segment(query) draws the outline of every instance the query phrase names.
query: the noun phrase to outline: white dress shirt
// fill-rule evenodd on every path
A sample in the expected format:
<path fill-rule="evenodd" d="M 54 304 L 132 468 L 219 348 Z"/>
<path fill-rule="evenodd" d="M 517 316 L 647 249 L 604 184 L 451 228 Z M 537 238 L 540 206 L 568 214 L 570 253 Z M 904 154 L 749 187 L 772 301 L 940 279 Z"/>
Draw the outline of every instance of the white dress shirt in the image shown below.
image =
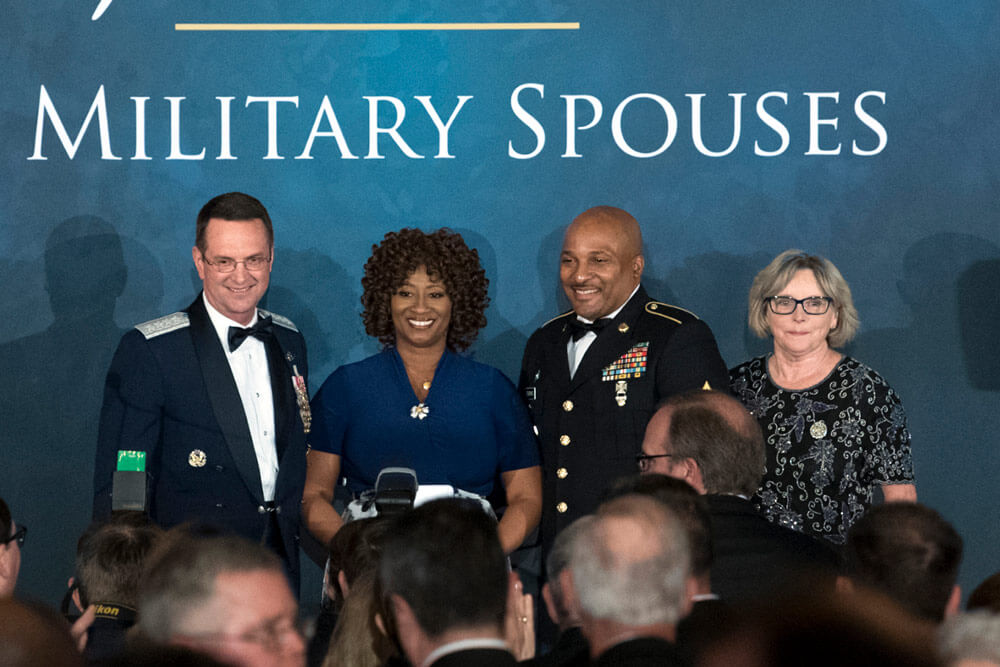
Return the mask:
<path fill-rule="evenodd" d="M 265 345 L 262 341 L 252 336 L 247 337 L 235 351 L 229 352 L 228 331 L 231 326 L 246 328 L 241 324 L 228 318 L 214 308 L 203 295 L 204 302 L 211 321 L 221 343 L 237 386 L 251 436 L 260 473 L 265 501 L 273 501 L 278 470 L 275 432 L 275 417 L 270 375 Z M 258 318 L 256 312 L 247 327 L 255 325 Z"/>
<path fill-rule="evenodd" d="M 571 337 L 568 342 L 567 347 L 567 351 L 570 370 L 570 378 L 572 379 L 580 363 L 594 340 L 596 340 L 597 334 L 592 331 L 588 331 L 576 341 Z M 638 284 L 628 298 L 615 310 L 605 317 L 614 319 L 637 292 L 639 288 Z M 578 316 L 575 317 L 580 321 L 590 324 L 594 321 Z"/>

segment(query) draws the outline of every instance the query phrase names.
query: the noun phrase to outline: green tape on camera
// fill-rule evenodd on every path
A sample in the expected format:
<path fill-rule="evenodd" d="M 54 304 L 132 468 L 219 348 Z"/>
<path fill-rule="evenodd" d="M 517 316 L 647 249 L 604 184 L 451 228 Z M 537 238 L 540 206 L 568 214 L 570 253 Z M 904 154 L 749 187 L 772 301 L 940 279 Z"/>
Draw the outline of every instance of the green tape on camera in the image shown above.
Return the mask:
<path fill-rule="evenodd" d="M 145 472 L 146 464 L 146 451 L 118 450 L 117 471 L 128 471 Z"/>

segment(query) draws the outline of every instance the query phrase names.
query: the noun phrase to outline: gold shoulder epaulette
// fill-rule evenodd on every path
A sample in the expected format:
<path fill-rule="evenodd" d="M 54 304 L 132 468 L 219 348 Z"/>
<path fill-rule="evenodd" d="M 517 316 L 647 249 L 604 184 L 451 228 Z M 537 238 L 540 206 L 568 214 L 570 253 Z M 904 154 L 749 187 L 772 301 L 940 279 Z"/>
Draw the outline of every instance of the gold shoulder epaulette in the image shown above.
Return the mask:
<path fill-rule="evenodd" d="M 136 325 L 135 328 L 142 333 L 144 337 L 148 340 L 167 333 L 189 326 L 189 315 L 185 312 L 177 312 Z"/>
<path fill-rule="evenodd" d="M 260 317 L 271 317 L 274 324 L 278 325 L 296 332 L 299 331 L 295 325 L 290 319 L 263 309 L 258 309 L 258 313 Z"/>
<path fill-rule="evenodd" d="M 645 311 L 651 314 L 659 316 L 672 321 L 678 324 L 683 324 L 682 320 L 669 314 L 673 312 L 677 314 L 683 313 L 695 319 L 700 319 L 693 313 L 683 308 L 657 301 L 648 301 L 645 306 Z"/>
<path fill-rule="evenodd" d="M 542 326 L 544 327 L 560 319 L 573 314 L 575 312 L 572 310 L 563 313 L 553 318 L 546 322 Z"/>

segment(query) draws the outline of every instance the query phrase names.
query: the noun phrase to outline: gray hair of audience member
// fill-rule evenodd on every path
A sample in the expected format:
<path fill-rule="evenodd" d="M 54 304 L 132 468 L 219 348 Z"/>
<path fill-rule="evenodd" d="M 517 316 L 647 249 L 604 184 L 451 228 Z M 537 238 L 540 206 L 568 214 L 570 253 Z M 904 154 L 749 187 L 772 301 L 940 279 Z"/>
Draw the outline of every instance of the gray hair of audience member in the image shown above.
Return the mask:
<path fill-rule="evenodd" d="M 569 613 L 565 603 L 565 596 L 560 578 L 560 574 L 570 566 L 575 541 L 578 537 L 595 518 L 591 515 L 586 515 L 574 521 L 557 534 L 552 547 L 546 559 L 546 567 L 547 581 L 552 599 L 560 619 L 564 619 Z"/>
<path fill-rule="evenodd" d="M 797 272 L 801 270 L 810 270 L 824 294 L 814 296 L 827 296 L 833 300 L 832 306 L 837 312 L 837 326 L 827 334 L 827 341 L 830 347 L 839 348 L 854 338 L 860 323 L 848 284 L 834 264 L 827 259 L 816 255 L 810 255 L 798 249 L 789 249 L 780 254 L 758 273 L 753 282 L 748 296 L 748 326 L 759 338 L 766 338 L 771 334 L 767 319 L 767 299 L 777 295 L 787 286 Z"/>
<path fill-rule="evenodd" d="M 495 520 L 486 514 L 479 502 L 460 499 L 443 499 L 426 503 L 393 519 L 391 528 L 386 534 L 379 566 L 379 597 L 385 611 L 392 612 L 391 596 L 397 595 L 408 604 L 421 628 L 431 638 L 439 637 L 448 630 L 490 626 L 502 632 L 505 616 L 508 579 L 506 558 L 500 545 Z"/>
<path fill-rule="evenodd" d="M 190 616 L 213 599 L 216 579 L 222 573 L 250 572 L 264 570 L 284 572 L 277 556 L 263 546 L 234 535 L 195 536 L 179 530 L 166 534 L 159 545 L 149 556 L 139 593 L 137 626 L 145 637 L 155 642 L 166 643 L 178 635 L 204 633 L 207 629 L 188 627 Z"/>
<path fill-rule="evenodd" d="M 571 562 L 574 589 L 583 613 L 593 618 L 608 620 L 629 626 L 676 623 L 685 610 L 690 566 L 689 545 L 684 527 L 668 508 L 653 498 L 632 494 L 606 502 L 599 507 L 595 520 L 584 527 L 574 541 Z"/>
<path fill-rule="evenodd" d="M 893 502 L 874 507 L 850 527 L 844 551 L 844 561 L 847 573 L 856 584 L 867 586 L 888 595 L 918 617 L 937 622 L 942 620 L 956 581 L 963 550 L 963 541 L 953 526 L 934 510 L 922 504 L 907 502 Z"/>
<path fill-rule="evenodd" d="M 663 474 L 644 474 L 621 478 L 615 482 L 610 492 L 609 499 L 629 494 L 636 494 L 651 497 L 662 503 L 671 510 L 680 521 L 686 530 L 691 553 L 691 567 L 693 576 L 709 575 L 714 558 L 714 543 L 712 535 L 711 517 L 706 499 L 702 496 L 685 481 Z"/>
<path fill-rule="evenodd" d="M 758 422 L 739 401 L 728 395 L 717 391 L 693 390 L 672 397 L 663 405 L 671 410 L 668 434 L 671 453 L 675 458 L 690 458 L 698 463 L 706 493 L 711 494 L 738 494 L 749 497 L 756 492 L 765 471 L 764 439 Z"/>
<path fill-rule="evenodd" d="M 107 523 L 86 534 L 80 542 L 75 563 L 76 581 L 84 605 L 98 602 L 119 604 L 135 608 L 138 603 L 138 592 L 147 557 L 151 552 L 158 538 L 162 536 L 162 530 L 152 525 L 133 525 L 118 523 Z"/>
<path fill-rule="evenodd" d="M 1000 665 L 1000 615 L 983 610 L 963 613 L 954 615 L 945 620 L 938 632 L 938 647 L 941 657 L 950 663 L 966 660 L 971 661 L 988 661 Z"/>

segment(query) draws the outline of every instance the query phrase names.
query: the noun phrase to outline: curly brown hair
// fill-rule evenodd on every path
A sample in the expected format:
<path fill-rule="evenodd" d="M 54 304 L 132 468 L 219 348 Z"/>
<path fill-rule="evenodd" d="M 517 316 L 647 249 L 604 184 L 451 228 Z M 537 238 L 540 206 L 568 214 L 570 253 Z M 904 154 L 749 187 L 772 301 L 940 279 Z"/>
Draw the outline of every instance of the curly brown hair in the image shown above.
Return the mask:
<path fill-rule="evenodd" d="M 452 303 L 452 310 L 446 343 L 449 350 L 458 351 L 467 349 L 475 340 L 479 330 L 486 325 L 485 310 L 489 303 L 487 292 L 489 282 L 480 263 L 478 252 L 468 247 L 461 235 L 444 228 L 429 233 L 415 228 L 405 228 L 397 232 L 388 232 L 380 244 L 373 245 L 371 255 L 364 267 L 362 303 L 364 309 L 362 315 L 366 332 L 375 337 L 384 345 L 393 345 L 397 340 L 391 314 L 390 303 L 392 294 L 422 265 L 432 279 L 441 280 Z"/>

